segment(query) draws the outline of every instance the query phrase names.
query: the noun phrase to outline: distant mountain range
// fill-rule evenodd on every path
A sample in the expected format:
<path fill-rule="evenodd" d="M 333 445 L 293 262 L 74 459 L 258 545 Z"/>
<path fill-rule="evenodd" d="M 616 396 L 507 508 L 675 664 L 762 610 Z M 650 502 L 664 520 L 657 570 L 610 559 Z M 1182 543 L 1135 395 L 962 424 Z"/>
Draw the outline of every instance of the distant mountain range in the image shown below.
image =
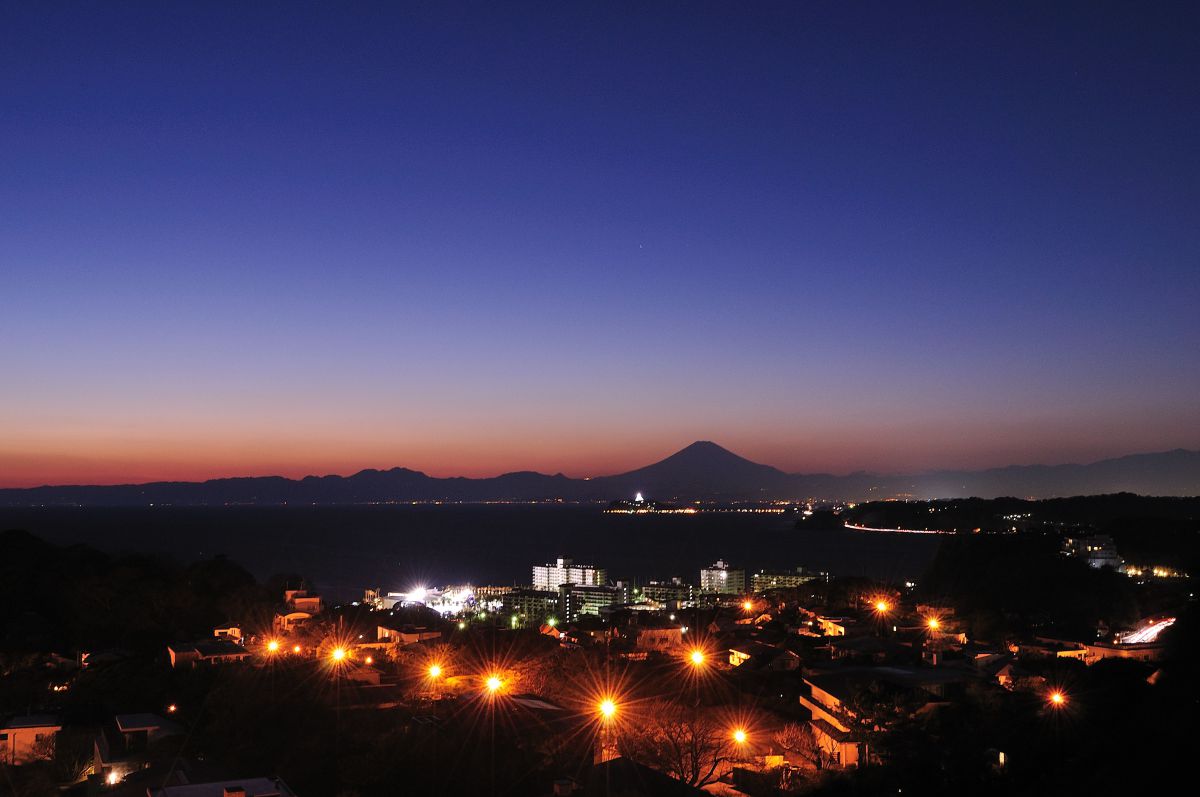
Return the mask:
<path fill-rule="evenodd" d="M 1014 466 L 977 471 L 941 471 L 904 475 L 882 475 L 860 472 L 842 476 L 826 474 L 792 474 L 742 458 L 712 442 L 699 441 L 654 464 L 622 474 L 589 479 L 520 471 L 489 478 L 435 478 L 411 469 L 365 470 L 350 476 L 311 476 L 296 480 L 276 476 L 215 479 L 203 482 L 166 482 L 111 486 L 49 486 L 21 489 L 0 489 L 0 506 L 57 505 L 61 506 L 210 505 L 354 504 L 445 500 L 460 502 L 562 500 L 569 501 L 601 501 L 631 497 L 636 491 L 659 501 L 761 501 L 777 499 L 861 500 L 895 498 L 1015 497 L 1036 498 L 1127 492 L 1149 495 L 1200 496 L 1200 451 L 1180 450 L 1127 456 L 1086 464 Z"/>

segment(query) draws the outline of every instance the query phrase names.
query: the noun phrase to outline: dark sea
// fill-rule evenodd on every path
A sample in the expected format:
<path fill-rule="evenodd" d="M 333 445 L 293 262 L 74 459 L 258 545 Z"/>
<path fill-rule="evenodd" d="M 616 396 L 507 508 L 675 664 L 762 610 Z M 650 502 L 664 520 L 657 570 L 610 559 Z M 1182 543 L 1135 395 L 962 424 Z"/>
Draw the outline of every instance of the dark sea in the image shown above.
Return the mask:
<path fill-rule="evenodd" d="M 918 580 L 934 556 L 940 540 L 930 536 L 831 530 L 796 530 L 794 520 L 785 516 L 720 513 L 688 515 L 606 515 L 599 505 L 390 505 L 384 506 L 288 507 L 0 508 L 0 529 L 23 529 L 58 544 L 84 543 L 110 553 L 161 553 L 185 562 L 224 554 L 262 579 L 277 573 L 299 573 L 330 597 L 343 600 L 359 597 L 367 586 L 400 591 L 421 584 L 528 584 L 532 566 L 562 557 L 607 568 L 611 579 L 664 579 L 677 575 L 696 583 L 699 569 L 720 557 L 750 572 L 761 568 L 787 570 L 799 567 L 841 575 L 864 575 L 893 581 Z"/>

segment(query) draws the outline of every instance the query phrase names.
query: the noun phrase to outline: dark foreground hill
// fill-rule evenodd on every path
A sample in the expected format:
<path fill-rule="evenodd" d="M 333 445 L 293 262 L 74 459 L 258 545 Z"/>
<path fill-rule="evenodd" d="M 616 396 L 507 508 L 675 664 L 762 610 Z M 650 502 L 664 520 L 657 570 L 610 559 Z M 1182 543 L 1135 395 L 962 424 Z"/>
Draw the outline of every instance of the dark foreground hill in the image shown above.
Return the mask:
<path fill-rule="evenodd" d="M 1133 455 L 1087 464 L 1014 466 L 978 471 L 942 471 L 908 475 L 848 474 L 792 474 L 747 460 L 711 442 L 701 440 L 659 462 L 626 473 L 587 480 L 532 472 L 515 472 L 489 478 L 438 478 L 404 468 L 365 470 L 350 476 L 310 476 L 299 480 L 275 476 L 214 479 L 206 482 L 167 482 L 111 486 L 51 486 L 23 489 L 0 489 L 0 506 L 52 505 L 123 506 L 158 504 L 181 505 L 216 505 L 351 504 L 426 501 L 606 501 L 639 493 L 662 501 L 843 500 L 879 499 L 896 497 L 933 498 L 1016 496 L 1034 498 L 1126 492 L 1148 495 L 1200 496 L 1200 451 L 1177 450 L 1159 453 Z"/>

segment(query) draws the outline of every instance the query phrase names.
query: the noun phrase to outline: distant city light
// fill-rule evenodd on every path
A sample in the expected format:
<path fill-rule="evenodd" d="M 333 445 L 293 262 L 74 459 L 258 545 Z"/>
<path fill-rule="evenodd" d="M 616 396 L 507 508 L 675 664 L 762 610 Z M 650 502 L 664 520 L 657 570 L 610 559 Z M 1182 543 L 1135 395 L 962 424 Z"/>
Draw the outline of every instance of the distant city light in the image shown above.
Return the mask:
<path fill-rule="evenodd" d="M 547 619 L 547 624 L 552 628 L 556 627 L 558 622 L 556 618 L 552 617 Z"/>

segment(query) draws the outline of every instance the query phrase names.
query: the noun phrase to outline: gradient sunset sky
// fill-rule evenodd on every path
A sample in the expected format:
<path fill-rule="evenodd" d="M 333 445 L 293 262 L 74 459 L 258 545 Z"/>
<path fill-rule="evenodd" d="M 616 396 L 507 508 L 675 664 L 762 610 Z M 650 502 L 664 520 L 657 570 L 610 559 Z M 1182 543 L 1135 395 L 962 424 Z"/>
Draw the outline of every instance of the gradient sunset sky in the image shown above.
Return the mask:
<path fill-rule="evenodd" d="M 0 11 L 0 486 L 342 472 L 404 465 L 438 475 L 488 475 L 519 468 L 591 476 L 638 467 L 700 438 L 789 471 L 907 470 L 1083 460 L 1200 444 L 1200 19 L 1197 4 L 997 3 L 757 3 L 93 4 L 6 3 Z"/>

